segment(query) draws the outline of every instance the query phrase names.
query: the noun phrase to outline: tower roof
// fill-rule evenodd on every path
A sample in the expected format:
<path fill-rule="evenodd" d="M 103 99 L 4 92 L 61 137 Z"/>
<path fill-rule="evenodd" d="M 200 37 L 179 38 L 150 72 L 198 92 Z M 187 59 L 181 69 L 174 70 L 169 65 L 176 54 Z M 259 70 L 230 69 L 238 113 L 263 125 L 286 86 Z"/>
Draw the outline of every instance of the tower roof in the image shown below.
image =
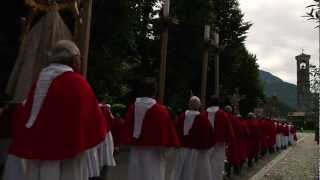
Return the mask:
<path fill-rule="evenodd" d="M 294 58 L 298 61 L 309 61 L 311 57 L 310 55 L 304 54 L 302 51 L 302 53 Z"/>

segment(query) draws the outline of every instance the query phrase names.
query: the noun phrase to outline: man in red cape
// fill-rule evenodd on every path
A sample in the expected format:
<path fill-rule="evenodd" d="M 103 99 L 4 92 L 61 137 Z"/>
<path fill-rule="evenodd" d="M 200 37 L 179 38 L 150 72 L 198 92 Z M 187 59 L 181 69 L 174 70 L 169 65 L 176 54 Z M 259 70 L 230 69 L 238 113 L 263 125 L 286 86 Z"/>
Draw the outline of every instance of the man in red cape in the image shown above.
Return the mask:
<path fill-rule="evenodd" d="M 254 113 L 250 112 L 249 114 L 248 112 L 248 118 L 246 121 L 246 123 L 250 133 L 249 137 L 247 141 L 248 162 L 248 166 L 251 167 L 252 165 L 252 161 L 255 160 L 257 161 L 260 148 L 260 144 L 259 140 L 261 139 L 261 133 L 259 125 L 257 121 Z"/>
<path fill-rule="evenodd" d="M 213 145 L 213 130 L 210 123 L 207 119 L 199 118 L 201 103 L 199 97 L 194 96 L 189 99 L 189 109 L 182 113 L 177 119 L 177 132 L 180 140 L 182 144 L 182 148 L 178 152 L 176 158 L 176 163 L 170 180 L 192 180 L 197 179 L 208 180 L 212 180 L 211 175 L 211 168 L 209 160 L 210 154 L 209 150 Z"/>
<path fill-rule="evenodd" d="M 166 107 L 158 103 L 154 98 L 156 90 L 156 84 L 154 79 L 150 78 L 146 78 L 141 81 L 139 95 L 134 104 L 130 106 L 126 115 L 121 133 L 121 143 L 130 146 L 130 153 L 128 171 L 128 180 L 164 180 L 166 172 L 164 154 L 168 148 L 180 147 L 180 142 L 176 132 L 175 125 Z"/>
<path fill-rule="evenodd" d="M 226 112 L 220 109 L 219 104 L 220 106 L 220 101 L 219 97 L 215 96 L 211 96 L 208 101 L 208 107 L 205 111 L 200 114 L 200 118 L 202 118 L 210 122 L 211 126 L 213 130 L 213 141 L 214 145 L 211 149 L 211 156 L 210 158 L 212 170 L 212 179 L 218 180 L 222 180 L 223 178 L 224 164 L 226 152 L 226 143 L 235 144 L 235 137 L 230 120 L 227 116 Z"/>
<path fill-rule="evenodd" d="M 268 130 L 267 123 L 265 119 L 259 115 L 258 114 L 257 121 L 260 131 L 261 135 L 260 133 L 259 145 L 260 143 L 259 148 L 260 146 L 259 153 L 262 155 L 260 156 L 264 156 L 267 152 L 268 146 Z"/>
<path fill-rule="evenodd" d="M 107 164 L 114 165 L 113 158 L 109 159 L 104 157 L 109 155 L 105 154 L 105 149 L 112 145 L 108 140 L 108 125 L 100 109 L 96 98 L 88 82 L 77 72 L 80 68 L 80 52 L 76 45 L 72 42 L 67 40 L 60 40 L 54 47 L 49 55 L 50 65 L 42 70 L 37 81 L 33 86 L 23 107 L 19 109 L 13 121 L 12 143 L 9 152 L 10 154 L 7 162 L 4 176 L 4 180 L 16 180 L 20 179 L 35 180 L 86 180 L 92 177 L 96 177 L 100 175 L 100 167 Z"/>
<path fill-rule="evenodd" d="M 274 122 L 276 129 L 276 150 L 278 151 L 282 149 L 282 128 L 280 122 L 276 121 L 274 121 Z"/>
<path fill-rule="evenodd" d="M 267 138 L 267 147 L 270 153 L 272 153 L 276 150 L 274 149 L 276 142 L 276 128 L 274 122 L 270 119 L 265 119 L 266 124 Z"/>
<path fill-rule="evenodd" d="M 235 139 L 234 144 L 231 142 L 228 143 L 227 154 L 227 160 L 229 164 L 227 169 L 229 175 L 231 172 L 231 166 L 233 166 L 234 172 L 235 174 L 239 174 L 241 171 L 241 165 L 243 160 L 245 160 L 245 138 L 247 137 L 247 133 L 245 128 L 243 126 L 239 118 L 233 114 L 232 113 L 232 107 L 230 106 L 226 106 L 225 109 L 227 115 L 230 120 L 232 127 L 233 131 L 234 129 Z"/>

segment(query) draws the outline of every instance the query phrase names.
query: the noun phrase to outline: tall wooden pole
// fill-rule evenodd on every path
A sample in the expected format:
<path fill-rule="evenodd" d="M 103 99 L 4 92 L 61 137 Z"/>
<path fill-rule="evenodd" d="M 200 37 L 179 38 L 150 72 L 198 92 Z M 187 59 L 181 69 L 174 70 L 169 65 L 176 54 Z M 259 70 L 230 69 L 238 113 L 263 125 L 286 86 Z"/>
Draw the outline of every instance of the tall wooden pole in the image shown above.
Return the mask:
<path fill-rule="evenodd" d="M 218 50 L 214 56 L 214 94 L 217 96 L 219 96 L 220 92 L 219 91 L 219 86 L 220 82 L 219 81 L 220 77 L 219 64 L 219 52 Z M 219 46 L 219 35 L 216 31 L 214 34 L 214 45 L 220 49 Z"/>
<path fill-rule="evenodd" d="M 202 68 L 201 88 L 201 102 L 203 105 L 204 108 L 206 106 L 206 102 L 207 84 L 207 73 L 208 67 L 209 49 L 209 43 L 208 45 L 210 38 L 210 27 L 209 25 L 205 25 L 204 32 L 204 40 L 205 44 L 203 53 Z"/>
<path fill-rule="evenodd" d="M 168 35 L 168 25 L 166 21 L 169 17 L 170 0 L 166 0 L 162 10 L 163 10 L 163 19 L 160 37 L 161 44 L 160 55 L 160 65 L 159 84 L 159 99 L 160 103 L 164 103 L 165 90 L 166 78 L 166 65 L 167 53 Z"/>
<path fill-rule="evenodd" d="M 93 0 L 81 0 L 82 8 L 80 11 L 80 16 L 77 23 L 76 32 L 76 40 L 78 45 L 81 52 L 82 60 L 81 69 L 81 73 L 85 76 L 87 75 L 88 57 L 89 52 L 90 36 L 91 21 L 92 15 L 92 4 Z"/>

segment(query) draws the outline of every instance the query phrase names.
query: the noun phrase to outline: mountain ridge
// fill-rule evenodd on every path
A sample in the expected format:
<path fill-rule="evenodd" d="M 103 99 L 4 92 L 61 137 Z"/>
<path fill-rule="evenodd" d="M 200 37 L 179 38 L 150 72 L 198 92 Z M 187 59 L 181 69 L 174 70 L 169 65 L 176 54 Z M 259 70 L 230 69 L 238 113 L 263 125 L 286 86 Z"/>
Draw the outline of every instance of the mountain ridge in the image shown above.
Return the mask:
<path fill-rule="evenodd" d="M 259 70 L 259 77 L 263 84 L 264 90 L 267 97 L 276 96 L 279 100 L 280 101 L 285 104 L 291 108 L 296 109 L 297 105 L 296 99 L 297 95 L 297 86 L 288 82 L 284 81 L 280 78 L 276 76 L 269 72 L 263 70 Z"/>

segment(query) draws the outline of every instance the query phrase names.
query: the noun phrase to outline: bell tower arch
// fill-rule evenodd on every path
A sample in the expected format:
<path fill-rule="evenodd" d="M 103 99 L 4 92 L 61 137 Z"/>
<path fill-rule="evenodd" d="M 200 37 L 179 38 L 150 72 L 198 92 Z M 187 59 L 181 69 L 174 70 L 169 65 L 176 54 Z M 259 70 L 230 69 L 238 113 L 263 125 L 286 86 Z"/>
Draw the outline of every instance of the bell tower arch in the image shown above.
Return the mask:
<path fill-rule="evenodd" d="M 295 57 L 297 65 L 297 110 L 300 111 L 305 112 L 309 110 L 310 100 L 310 89 L 309 62 L 311 56 L 303 53 Z"/>

